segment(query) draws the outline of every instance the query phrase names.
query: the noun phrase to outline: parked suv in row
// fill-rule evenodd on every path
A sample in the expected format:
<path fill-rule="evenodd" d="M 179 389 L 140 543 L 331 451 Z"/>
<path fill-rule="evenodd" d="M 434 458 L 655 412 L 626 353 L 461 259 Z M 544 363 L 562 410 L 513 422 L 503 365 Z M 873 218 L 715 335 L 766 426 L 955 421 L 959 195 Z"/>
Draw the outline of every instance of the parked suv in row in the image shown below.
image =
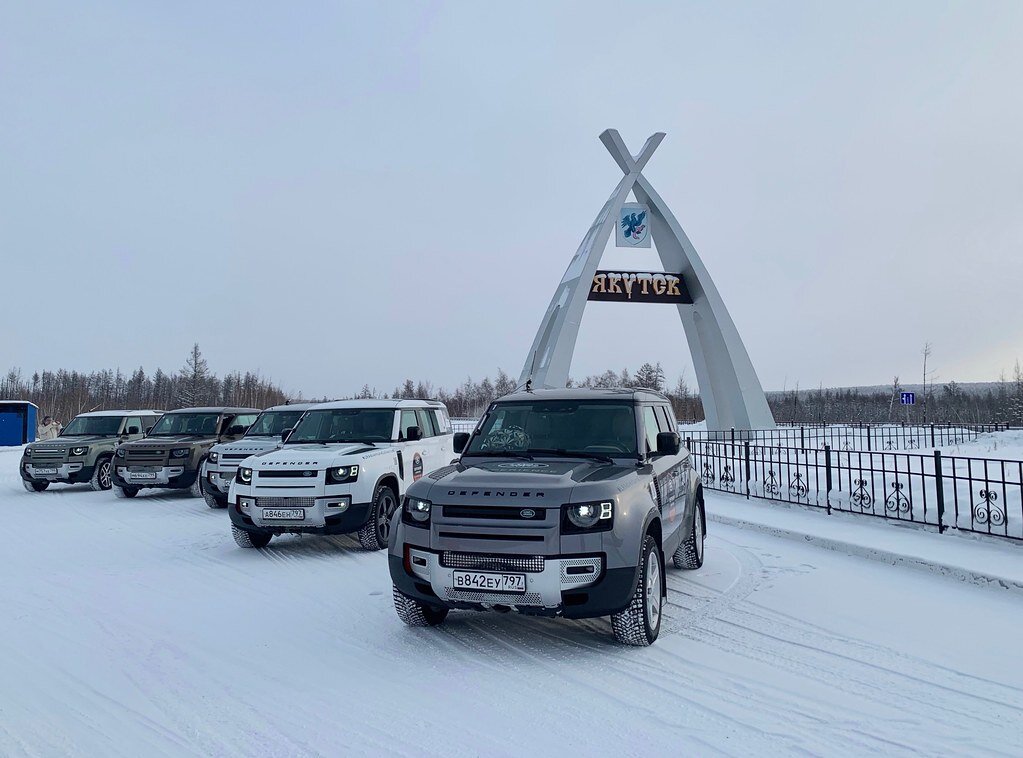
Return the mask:
<path fill-rule="evenodd" d="M 438 625 L 452 608 L 486 609 L 571 618 L 610 616 L 615 638 L 629 645 L 650 645 L 658 636 L 666 593 L 665 556 L 670 556 L 677 568 L 698 569 L 703 563 L 705 523 L 702 489 L 688 451 L 681 446 L 673 411 L 665 396 L 650 391 L 565 389 L 515 393 L 493 403 L 471 435 L 457 435 L 456 450 L 465 447 L 458 462 L 438 470 L 409 486 L 388 547 L 395 608 L 403 622 L 413 626 Z"/>
<path fill-rule="evenodd" d="M 277 406 L 264 410 L 251 425 L 242 438 L 234 442 L 219 443 L 211 448 L 201 470 L 203 497 L 210 508 L 227 508 L 229 489 L 241 461 L 253 455 L 278 448 L 282 443 L 282 436 L 294 428 L 305 411 L 313 405 L 312 403 L 297 403 Z"/>
<path fill-rule="evenodd" d="M 308 409 L 281 448 L 242 461 L 229 494 L 233 538 L 240 547 L 265 547 L 275 534 L 292 533 L 336 534 L 355 533 L 364 549 L 377 550 L 387 546 L 391 519 L 406 488 L 432 470 L 451 462 L 454 454 L 450 422 L 444 405 L 436 401 L 408 400 L 353 400 L 320 404 Z"/>
<path fill-rule="evenodd" d="M 109 410 L 81 414 L 75 417 L 55 439 L 29 445 L 24 450 L 20 470 L 24 488 L 31 492 L 42 492 L 53 482 L 76 483 L 89 483 L 94 490 L 108 490 L 111 486 L 111 463 L 117 444 L 142 438 L 158 421 L 162 412 L 150 410 Z"/>
<path fill-rule="evenodd" d="M 199 470 L 210 448 L 218 442 L 233 441 L 241 438 L 260 413 L 259 409 L 232 407 L 181 408 L 164 414 L 144 439 L 126 443 L 117 447 L 112 473 L 114 492 L 120 497 L 135 497 L 142 488 L 188 489 L 195 498 L 201 496 Z"/>

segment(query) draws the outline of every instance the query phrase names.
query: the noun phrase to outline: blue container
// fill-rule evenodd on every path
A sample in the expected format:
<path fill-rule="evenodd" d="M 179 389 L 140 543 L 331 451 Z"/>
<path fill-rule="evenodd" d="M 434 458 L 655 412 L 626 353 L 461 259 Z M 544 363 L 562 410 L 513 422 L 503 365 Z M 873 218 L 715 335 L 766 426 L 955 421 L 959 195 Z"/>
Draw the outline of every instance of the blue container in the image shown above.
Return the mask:
<path fill-rule="evenodd" d="M 26 401 L 0 401 L 0 446 L 18 446 L 32 442 L 36 440 L 37 418 L 38 408 L 33 403 Z"/>

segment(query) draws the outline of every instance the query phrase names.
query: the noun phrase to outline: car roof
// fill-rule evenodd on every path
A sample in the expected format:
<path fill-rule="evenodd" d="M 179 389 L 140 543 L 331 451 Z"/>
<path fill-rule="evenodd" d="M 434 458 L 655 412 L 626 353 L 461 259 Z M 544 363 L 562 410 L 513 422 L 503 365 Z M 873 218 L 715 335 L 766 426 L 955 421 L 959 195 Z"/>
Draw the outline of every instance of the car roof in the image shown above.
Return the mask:
<path fill-rule="evenodd" d="M 270 407 L 265 409 L 264 412 L 275 411 L 296 410 L 301 411 L 306 410 L 318 404 L 317 403 L 309 402 L 297 402 L 293 403 L 288 403 Z"/>
<path fill-rule="evenodd" d="M 623 387 L 619 388 L 575 388 L 543 389 L 513 392 L 498 399 L 494 402 L 524 402 L 542 400 L 630 400 L 636 402 L 667 402 L 667 398 L 662 393 L 647 389 Z"/>
<path fill-rule="evenodd" d="M 111 410 L 95 411 L 78 414 L 76 417 L 98 417 L 121 416 L 164 415 L 164 411 L 151 409 L 141 410 L 131 410 L 113 409 Z"/>
<path fill-rule="evenodd" d="M 245 407 L 214 406 L 212 407 L 196 407 L 175 409 L 166 413 L 170 414 L 193 413 L 260 413 L 261 409 Z"/>
<path fill-rule="evenodd" d="M 402 400 L 392 399 L 353 399 L 327 402 L 314 405 L 312 408 L 319 410 L 363 408 L 370 409 L 384 409 L 393 410 L 409 408 L 445 408 L 444 404 L 439 401 L 433 400 L 409 399 Z"/>

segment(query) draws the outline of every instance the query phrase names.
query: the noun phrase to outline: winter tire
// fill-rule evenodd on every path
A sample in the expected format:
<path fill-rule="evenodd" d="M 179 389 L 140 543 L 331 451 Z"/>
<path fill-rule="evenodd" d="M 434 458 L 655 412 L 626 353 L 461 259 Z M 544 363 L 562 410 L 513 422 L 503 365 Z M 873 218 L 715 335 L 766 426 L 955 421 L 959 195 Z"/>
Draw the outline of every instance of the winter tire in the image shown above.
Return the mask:
<path fill-rule="evenodd" d="M 446 618 L 450 609 L 444 608 L 434 608 L 423 604 L 401 592 L 395 585 L 393 591 L 393 600 L 396 613 L 405 624 L 411 627 L 424 627 L 440 625 Z"/>
<path fill-rule="evenodd" d="M 197 470 L 196 480 L 188 487 L 189 494 L 193 497 L 198 498 L 203 497 L 204 491 L 202 484 L 202 477 L 203 461 L 201 461 Z"/>
<path fill-rule="evenodd" d="M 203 498 L 210 509 L 221 509 L 227 507 L 227 502 L 219 500 L 204 488 L 203 491 Z"/>
<path fill-rule="evenodd" d="M 658 638 L 663 608 L 663 590 L 665 579 L 660 552 L 654 539 L 648 533 L 644 539 L 641 555 L 641 568 L 636 590 L 628 607 L 622 611 L 611 616 L 611 625 L 615 638 L 621 643 L 633 646 L 648 646 Z"/>
<path fill-rule="evenodd" d="M 390 532 L 390 520 L 398 505 L 398 499 L 393 489 L 387 485 L 380 485 L 376 489 L 369 519 L 358 531 L 357 535 L 361 546 L 367 550 L 374 551 L 386 548 Z"/>
<path fill-rule="evenodd" d="M 110 457 L 102 457 L 97 460 L 95 469 L 89 483 L 93 491 L 105 491 L 111 489 L 112 484 L 111 473 L 112 462 Z"/>
<path fill-rule="evenodd" d="M 232 534 L 235 541 L 238 546 L 244 548 L 262 548 L 267 546 L 271 540 L 273 535 L 269 533 L 257 532 L 252 532 L 241 529 L 232 524 Z"/>
<path fill-rule="evenodd" d="M 704 507 L 703 509 L 702 499 L 697 501 L 697 509 L 693 521 L 693 526 L 689 534 L 679 545 L 673 555 L 673 564 L 678 569 L 693 570 L 701 568 L 704 561 L 705 539 L 706 535 L 705 528 Z"/>
<path fill-rule="evenodd" d="M 121 498 L 134 498 L 138 493 L 140 488 L 132 487 L 123 487 L 118 485 L 114 485 L 113 490 L 116 497 Z"/>
<path fill-rule="evenodd" d="M 31 481 L 22 479 L 22 481 L 25 489 L 30 492 L 42 492 L 49 486 L 49 482 L 44 481 L 40 482 Z"/>

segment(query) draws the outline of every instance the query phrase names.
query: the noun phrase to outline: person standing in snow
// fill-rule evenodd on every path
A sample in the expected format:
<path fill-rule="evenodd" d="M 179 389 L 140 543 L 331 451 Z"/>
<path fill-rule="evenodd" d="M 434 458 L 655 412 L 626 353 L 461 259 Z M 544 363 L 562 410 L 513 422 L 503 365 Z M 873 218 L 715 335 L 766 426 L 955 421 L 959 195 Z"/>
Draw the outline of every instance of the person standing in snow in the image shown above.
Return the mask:
<path fill-rule="evenodd" d="M 48 415 L 43 418 L 43 422 L 37 426 L 37 441 L 52 440 L 58 436 L 62 428 L 59 422 L 58 422 Z"/>

